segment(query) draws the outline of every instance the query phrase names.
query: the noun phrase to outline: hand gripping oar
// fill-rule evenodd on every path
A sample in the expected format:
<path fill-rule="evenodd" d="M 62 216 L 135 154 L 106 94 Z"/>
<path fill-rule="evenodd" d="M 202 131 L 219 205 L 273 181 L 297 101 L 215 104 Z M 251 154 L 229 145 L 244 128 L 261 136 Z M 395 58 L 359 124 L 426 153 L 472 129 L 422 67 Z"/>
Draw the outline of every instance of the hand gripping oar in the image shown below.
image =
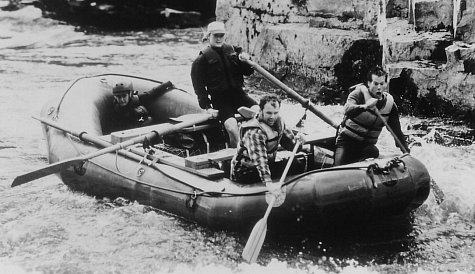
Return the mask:
<path fill-rule="evenodd" d="M 193 125 L 199 123 L 206 121 L 212 117 L 207 114 L 199 114 L 193 119 L 189 119 L 177 124 L 165 124 L 161 127 L 157 126 L 156 130 L 154 130 L 144 135 L 139 136 L 114 145 L 112 145 L 100 150 L 83 156 L 76 157 L 51 164 L 47 166 L 16 177 L 10 186 L 13 187 L 38 179 L 51 174 L 59 172 L 64 168 L 81 163 L 89 159 L 91 159 L 107 153 L 122 149 L 135 144 L 144 142 L 147 138 L 149 140 L 159 136 L 163 136 Z M 87 133 L 84 132 L 80 133 L 64 129 L 60 126 L 53 126 L 54 122 L 38 117 L 37 119 L 46 124 L 54 127 L 77 136 L 81 139 L 87 141 Z"/>
<path fill-rule="evenodd" d="M 277 198 L 275 194 L 273 194 L 266 211 L 263 217 L 258 221 L 254 227 L 244 248 L 242 254 L 243 259 L 249 263 L 254 263 L 256 260 L 262 247 L 266 235 L 267 229 L 267 220 L 271 210 L 273 208 Z M 278 184 L 282 185 L 285 179 L 289 169 L 293 161 L 295 155 L 300 144 L 298 140 L 293 149 L 291 157 L 290 157 Z"/>
<path fill-rule="evenodd" d="M 273 83 L 279 87 L 284 91 L 291 97 L 299 102 L 303 107 L 307 108 L 324 121 L 331 126 L 336 129 L 338 128 L 338 124 L 333 121 L 328 117 L 321 112 L 313 105 L 311 103 L 296 92 L 287 86 L 271 74 L 259 65 L 251 60 L 246 60 L 246 62 L 262 75 L 268 80 Z"/>
<path fill-rule="evenodd" d="M 382 116 L 378 109 L 375 106 L 373 109 L 376 114 L 382 121 L 387 129 L 391 134 L 395 140 L 398 145 L 404 153 L 409 154 L 409 152 L 399 139 L 397 136 L 386 121 Z M 431 179 L 431 187 L 433 188 L 433 192 L 437 202 L 439 204 L 443 202 L 445 194 L 443 192 L 433 179 L 432 181 Z"/>

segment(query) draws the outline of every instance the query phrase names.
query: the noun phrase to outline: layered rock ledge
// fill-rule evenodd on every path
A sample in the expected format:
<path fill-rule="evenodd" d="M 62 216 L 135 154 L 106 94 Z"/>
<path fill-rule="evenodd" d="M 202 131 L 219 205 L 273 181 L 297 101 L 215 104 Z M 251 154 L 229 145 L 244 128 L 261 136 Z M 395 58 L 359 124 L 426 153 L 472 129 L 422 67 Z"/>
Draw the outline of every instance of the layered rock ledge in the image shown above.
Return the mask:
<path fill-rule="evenodd" d="M 387 68 L 390 76 L 390 92 L 397 97 L 405 113 L 432 116 L 447 116 L 462 119 L 475 125 L 475 93 L 474 89 L 475 57 L 474 50 L 475 38 L 475 5 L 474 1 L 456 0 L 379 0 L 375 1 L 355 0 L 218 0 L 216 11 L 217 19 L 225 22 L 229 30 L 228 41 L 244 47 L 254 56 L 254 60 L 269 70 L 294 89 L 313 99 L 327 103 L 342 103 L 346 99 L 348 86 L 364 81 L 366 73 L 371 66 L 379 64 Z"/>

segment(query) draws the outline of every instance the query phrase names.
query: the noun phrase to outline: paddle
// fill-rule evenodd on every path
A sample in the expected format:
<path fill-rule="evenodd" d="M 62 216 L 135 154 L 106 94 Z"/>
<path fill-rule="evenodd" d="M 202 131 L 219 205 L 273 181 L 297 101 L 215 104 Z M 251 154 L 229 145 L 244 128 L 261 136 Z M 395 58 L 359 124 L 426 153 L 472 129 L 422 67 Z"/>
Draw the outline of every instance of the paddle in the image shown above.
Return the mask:
<path fill-rule="evenodd" d="M 331 126 L 336 129 L 338 128 L 338 124 L 331 120 L 330 118 L 326 116 L 307 100 L 300 95 L 296 92 L 287 86 L 271 74 L 259 65 L 251 60 L 245 60 L 245 61 L 268 80 L 273 83 L 279 87 L 284 91 L 291 97 L 299 102 L 303 107 L 307 108 L 324 121 Z"/>
<path fill-rule="evenodd" d="M 276 194 L 272 193 L 273 194 L 266 211 L 263 217 L 258 221 L 254 227 L 244 248 L 242 254 L 243 259 L 249 263 L 254 263 L 256 260 L 262 247 L 264 240 L 266 236 L 267 228 L 267 220 L 271 210 L 274 206 L 277 199 Z M 284 181 L 291 165 L 300 143 L 301 142 L 297 141 L 293 149 L 292 154 L 287 163 L 283 173 L 278 184 L 282 187 Z M 285 195 L 285 192 L 282 194 Z"/>
<path fill-rule="evenodd" d="M 382 121 L 385 126 L 387 129 L 391 134 L 395 140 L 398 145 L 404 153 L 409 154 L 409 152 L 399 139 L 397 136 L 386 121 L 382 116 L 378 109 L 374 106 L 373 110 Z M 431 179 L 431 186 L 433 189 L 434 195 L 436 199 L 436 202 L 440 205 L 443 201 L 445 199 L 445 195 L 438 185 L 437 185 L 435 181 Z"/>
<path fill-rule="evenodd" d="M 208 114 L 197 114 L 197 116 L 192 118 L 188 117 L 187 120 L 177 124 L 165 124 L 157 125 L 156 129 L 146 134 L 112 145 L 98 151 L 82 156 L 76 157 L 51 164 L 47 166 L 16 177 L 10 186 L 13 187 L 38 179 L 51 174 L 59 172 L 64 168 L 66 168 L 72 165 L 78 164 L 101 155 L 119 150 L 135 144 L 144 142 L 147 138 L 149 140 L 159 136 L 163 136 L 193 125 L 199 123 L 206 121 L 212 117 Z M 85 132 L 78 133 L 74 131 L 68 130 L 58 124 L 36 116 L 35 118 L 48 125 L 79 137 L 82 141 L 88 141 L 88 134 Z"/>

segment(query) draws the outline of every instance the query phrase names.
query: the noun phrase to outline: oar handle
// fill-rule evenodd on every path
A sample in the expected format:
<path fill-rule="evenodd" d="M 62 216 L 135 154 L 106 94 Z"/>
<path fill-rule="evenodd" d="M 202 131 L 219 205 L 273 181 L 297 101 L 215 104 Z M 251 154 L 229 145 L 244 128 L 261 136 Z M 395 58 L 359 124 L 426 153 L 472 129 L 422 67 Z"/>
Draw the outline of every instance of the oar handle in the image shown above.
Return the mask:
<path fill-rule="evenodd" d="M 306 107 L 310 110 L 316 115 L 328 124 L 336 129 L 338 128 L 338 124 L 333 121 L 328 117 L 321 112 L 313 105 L 311 103 L 296 92 L 267 71 L 256 63 L 250 60 L 245 60 L 245 62 L 251 66 L 268 80 L 276 85 L 285 91 L 289 95 L 300 103 L 305 107 Z"/>

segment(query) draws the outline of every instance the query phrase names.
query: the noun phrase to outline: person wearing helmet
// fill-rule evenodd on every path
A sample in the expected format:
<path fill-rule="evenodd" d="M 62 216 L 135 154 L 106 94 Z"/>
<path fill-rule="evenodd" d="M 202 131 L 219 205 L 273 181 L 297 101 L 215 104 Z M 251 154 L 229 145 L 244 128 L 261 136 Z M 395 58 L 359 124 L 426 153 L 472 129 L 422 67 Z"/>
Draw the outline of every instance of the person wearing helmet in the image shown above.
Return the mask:
<path fill-rule="evenodd" d="M 259 112 L 259 107 L 256 101 L 247 95 L 243 89 L 244 77 L 253 74 L 253 68 L 244 61 L 250 59 L 249 54 L 243 52 L 241 48 L 229 45 L 225 41 L 226 30 L 224 24 L 216 21 L 209 24 L 203 40 L 208 42 L 206 48 L 200 51 L 199 55 L 192 64 L 191 73 L 191 77 L 194 90 L 198 98 L 199 105 L 214 117 L 218 118 L 224 125 L 229 137 L 231 147 L 237 147 L 239 140 L 238 124 L 235 115 L 239 107 L 245 106 Z"/>
<path fill-rule="evenodd" d="M 152 118 L 149 111 L 146 106 L 152 103 L 153 99 L 167 90 L 174 87 L 172 83 L 168 82 L 161 84 L 149 91 L 139 94 L 135 91 L 134 91 L 132 82 L 128 81 L 120 81 L 112 86 L 112 93 L 114 98 L 113 103 L 114 115 L 113 130 L 120 130 L 152 125 Z"/>

